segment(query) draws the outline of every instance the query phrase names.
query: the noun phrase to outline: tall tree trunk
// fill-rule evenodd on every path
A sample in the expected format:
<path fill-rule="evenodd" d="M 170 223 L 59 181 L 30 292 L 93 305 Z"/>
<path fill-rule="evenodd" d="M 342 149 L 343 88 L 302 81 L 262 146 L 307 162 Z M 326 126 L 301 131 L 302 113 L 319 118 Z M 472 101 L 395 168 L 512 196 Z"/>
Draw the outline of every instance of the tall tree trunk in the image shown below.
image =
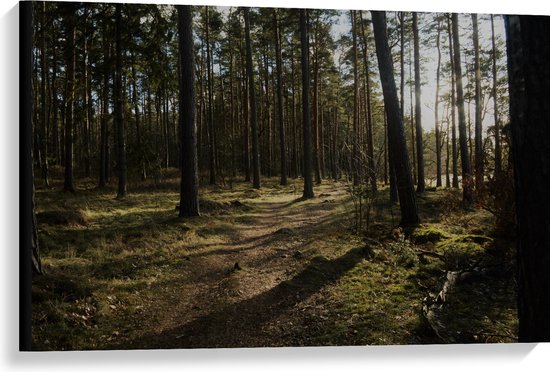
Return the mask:
<path fill-rule="evenodd" d="M 474 53 L 475 86 L 475 172 L 476 190 L 479 194 L 483 189 L 484 177 L 484 158 L 482 136 L 482 113 L 481 82 L 480 51 L 479 43 L 478 22 L 477 14 L 472 14 L 473 35 Z"/>
<path fill-rule="evenodd" d="M 106 185 L 107 180 L 108 138 L 108 133 L 109 103 L 109 91 L 110 69 L 110 65 L 109 61 L 110 57 L 109 52 L 110 49 L 108 41 L 104 37 L 103 44 L 104 49 L 103 60 L 103 88 L 102 97 L 103 101 L 102 106 L 102 111 L 100 127 L 100 153 L 99 176 L 99 182 L 98 186 L 103 189 Z M 107 26 L 105 26 L 104 33 L 107 34 Z"/>
<path fill-rule="evenodd" d="M 300 9 L 300 29 L 301 51 L 302 83 L 302 104 L 303 126 L 303 155 L 304 159 L 303 163 L 304 181 L 304 186 L 303 199 L 314 198 L 312 172 L 312 138 L 310 117 L 309 108 L 309 66 L 308 57 L 309 53 L 307 9 Z"/>
<path fill-rule="evenodd" d="M 252 135 L 252 154 L 253 176 L 253 187 L 257 189 L 261 188 L 260 177 L 260 165 L 259 144 L 257 122 L 256 97 L 255 92 L 254 74 L 252 60 L 252 54 L 250 34 L 250 8 L 244 8 L 245 28 L 246 52 L 246 66 L 249 86 L 250 112 L 250 124 Z"/>
<path fill-rule="evenodd" d="M 441 124 L 439 121 L 439 104 L 440 82 L 441 58 L 440 35 L 441 37 L 441 20 L 438 20 L 437 27 L 437 35 L 436 40 L 437 56 L 436 83 L 434 116 L 435 114 L 435 137 L 436 159 L 436 187 L 442 187 L 442 156 L 441 152 L 442 148 L 441 133 Z"/>
<path fill-rule="evenodd" d="M 500 132 L 499 112 L 498 108 L 497 85 L 498 78 L 497 61 L 497 52 L 495 42 L 494 17 L 495 16 L 491 15 L 491 23 L 492 57 L 492 91 L 494 110 L 494 127 L 495 149 L 495 178 L 499 178 L 502 171 L 501 159 L 502 157 L 501 153 Z"/>
<path fill-rule="evenodd" d="M 424 156 L 421 118 L 421 84 L 419 52 L 418 16 L 416 12 L 413 12 L 413 28 L 414 50 L 415 98 L 415 120 L 416 126 L 417 168 L 417 192 L 421 193 L 425 192 L 424 160 Z"/>
<path fill-rule="evenodd" d="M 417 158 L 416 151 L 415 122 L 414 103 L 415 101 L 413 97 L 414 86 L 413 83 L 413 73 L 412 69 L 414 64 L 413 53 L 414 46 L 409 48 L 408 54 L 409 78 L 410 76 L 409 85 L 409 93 L 410 113 L 410 117 L 411 139 L 410 144 L 412 155 L 412 159 L 411 163 L 412 167 L 412 171 L 413 183 L 417 185 Z M 413 45 L 413 40 L 409 39 L 409 43 Z"/>
<path fill-rule="evenodd" d="M 388 134 L 397 182 L 401 214 L 401 224 L 406 225 L 417 224 L 419 220 L 407 149 L 403 122 L 399 113 L 399 104 L 393 71 L 393 64 L 387 40 L 386 17 L 385 12 L 375 11 L 371 11 L 372 17 L 378 62 L 383 91 L 385 106 L 388 119 Z"/>
<path fill-rule="evenodd" d="M 446 142 L 446 188 L 450 188 L 451 187 L 450 166 L 450 142 L 449 137 L 450 139 L 449 130 L 449 120 L 447 121 Z"/>
<path fill-rule="evenodd" d="M 26 226 L 30 222 L 31 231 L 21 235 L 21 245 L 20 256 L 26 259 L 20 263 L 20 274 L 21 282 L 29 283 L 28 288 L 21 288 L 20 305 L 31 307 L 31 288 L 30 283 L 32 274 L 42 274 L 42 268 L 40 255 L 34 197 L 35 191 L 34 187 L 33 150 L 32 138 L 30 134 L 39 129 L 33 121 L 33 87 L 32 83 L 33 67 L 33 2 L 22 2 L 20 6 L 20 47 L 19 51 L 20 67 L 19 111 L 21 123 L 27 134 L 21 137 L 20 148 L 21 167 L 20 182 L 31 185 L 21 188 L 24 195 L 20 200 L 20 223 Z M 30 343 L 24 346 L 24 350 L 30 350 L 31 329 L 28 329 L 27 340 L 21 339 L 20 346 L 24 341 Z M 30 327 L 31 319 L 24 319 L 29 322 L 20 321 L 20 330 L 26 326 Z M 66 20 L 70 14 L 68 9 Z M 21 308 L 22 311 L 29 308 Z"/>
<path fill-rule="evenodd" d="M 448 32 L 449 48 L 451 71 L 451 123 L 452 121 L 451 130 L 451 136 L 452 158 L 452 188 L 459 188 L 458 171 L 458 156 L 457 151 L 456 128 L 456 75 L 454 66 L 453 37 L 451 22 L 451 16 L 449 15 L 447 20 L 448 26 Z"/>
<path fill-rule="evenodd" d="M 387 145 L 388 159 L 389 184 L 389 190 L 390 202 L 395 203 L 399 202 L 399 197 L 398 193 L 397 184 L 394 162 L 392 151 L 390 144 L 387 117 L 387 112 L 384 108 L 384 115 L 385 133 Z"/>
<path fill-rule="evenodd" d="M 117 132 L 117 159 L 118 181 L 117 198 L 122 198 L 126 196 L 127 168 L 126 160 L 125 137 L 125 128 L 123 118 L 123 100 L 122 77 L 122 29 L 122 4 L 118 3 L 117 2 L 115 10 L 115 50 L 116 54 L 115 63 L 115 82 L 114 86 L 115 104 L 115 117 Z"/>
<path fill-rule="evenodd" d="M 319 20 L 317 17 L 315 24 L 314 39 L 315 41 L 313 51 L 313 67 L 312 112 L 313 160 L 315 179 L 317 185 L 321 184 L 320 154 L 319 127 L 319 57 L 318 49 L 319 47 L 319 37 L 317 28 Z"/>
<path fill-rule="evenodd" d="M 332 140 L 332 150 L 331 175 L 334 181 L 338 179 L 338 146 L 337 148 L 338 142 L 339 123 L 338 110 L 338 102 L 337 102 L 333 109 L 334 115 L 333 123 Z M 338 97 L 338 94 L 335 96 Z"/>
<path fill-rule="evenodd" d="M 277 77 L 277 100 L 278 105 L 277 109 L 278 114 L 279 134 L 281 177 L 280 182 L 281 185 L 287 185 L 286 144 L 286 138 L 284 120 L 284 112 L 283 89 L 282 72 L 283 66 L 281 48 L 281 42 L 280 27 L 278 17 L 278 9 L 273 9 L 273 20 L 275 32 L 276 71 Z"/>
<path fill-rule="evenodd" d="M 84 20 L 83 43 L 83 65 L 82 65 L 84 89 L 82 93 L 83 103 L 83 108 L 85 112 L 85 119 L 83 125 L 82 141 L 84 149 L 84 167 L 85 177 L 91 177 L 91 164 L 90 157 L 91 159 L 90 138 L 91 122 L 92 118 L 90 114 L 90 110 L 92 103 L 88 94 L 90 88 L 89 63 L 89 50 L 88 41 L 91 37 L 87 34 L 92 32 L 88 30 L 87 24 L 88 20 L 89 4 L 84 4 Z"/>
<path fill-rule="evenodd" d="M 41 163 L 42 167 L 42 177 L 46 186 L 49 187 L 48 147 L 48 141 L 47 130 L 48 124 L 46 100 L 47 92 L 46 85 L 47 65 L 46 60 L 47 56 L 45 31 L 46 25 L 46 2 L 43 2 L 40 7 L 41 9 L 40 32 L 40 59 L 41 63 L 40 68 L 41 72 L 40 93 L 40 129 L 41 151 L 40 153 L 42 157 Z"/>
<path fill-rule="evenodd" d="M 405 31 L 405 24 L 404 26 L 405 18 L 405 12 L 398 12 L 398 18 L 400 22 L 400 30 L 399 28 L 400 34 L 400 111 L 403 123 L 405 120 L 404 114 L 405 112 L 404 106 L 405 82 L 405 78 L 404 57 L 405 39 L 404 35 Z"/>
<path fill-rule="evenodd" d="M 243 143 L 244 149 L 243 154 L 244 168 L 245 178 L 245 182 L 251 182 L 250 161 L 250 136 L 249 132 L 250 128 L 249 123 L 249 114 L 250 96 L 248 92 L 248 82 L 246 70 L 246 63 L 241 60 L 243 68 L 242 72 L 243 80 L 243 130 L 243 135 L 244 139 Z M 246 56 L 246 52 L 241 54 L 242 56 Z"/>
<path fill-rule="evenodd" d="M 371 95 L 372 95 L 370 77 L 370 65 L 368 49 L 368 40 L 365 29 L 362 11 L 359 11 L 363 44 L 363 59 L 365 71 L 366 91 L 365 93 L 366 97 L 366 113 L 367 135 L 367 155 L 369 180 L 370 180 L 372 193 L 377 191 L 377 173 L 374 156 L 373 120 L 372 112 Z"/>
<path fill-rule="evenodd" d="M 517 245 L 518 275 L 518 294 L 519 342 L 550 342 L 550 273 L 548 269 L 550 261 L 549 239 L 550 233 L 550 194 L 547 189 L 550 182 L 550 164 L 548 160 L 550 152 L 550 106 L 547 101 L 550 96 L 550 76 L 548 65 L 550 58 L 550 20 L 543 16 L 506 16 L 506 22 L 510 103 L 510 110 L 516 201 L 516 207 L 518 234 Z"/>
<path fill-rule="evenodd" d="M 66 92 L 65 135 L 65 162 L 64 191 L 74 192 L 73 165 L 73 126 L 75 87 L 75 76 L 76 54 L 75 42 L 76 26 L 76 7 L 75 3 L 63 3 L 64 18 L 66 22 L 67 41 L 65 50 L 66 70 Z"/>
<path fill-rule="evenodd" d="M 191 9 L 190 5 L 177 5 L 178 15 L 179 55 L 181 70 L 179 82 L 179 120 L 181 148 L 181 179 L 180 204 L 179 217 L 199 216 L 199 210 L 198 185 L 199 187 L 198 172 L 197 143 L 197 138 L 195 96 L 195 80 L 192 25 L 193 21 Z"/>
<path fill-rule="evenodd" d="M 266 144 L 265 149 L 267 150 L 266 163 L 266 173 L 268 177 L 272 177 L 272 135 L 273 131 L 271 123 L 270 91 L 269 78 L 269 62 L 267 52 L 267 46 L 263 52 L 264 76 L 265 98 L 265 137 L 265 142 Z"/>
<path fill-rule="evenodd" d="M 59 127 L 58 112 L 59 106 L 57 94 L 57 80 L 58 68 L 56 48 L 54 45 L 52 48 L 52 61 L 51 92 L 52 120 L 52 146 L 53 160 L 54 164 L 59 165 L 61 162 L 60 148 L 59 133 Z M 56 32 L 53 28 L 53 20 L 52 23 L 52 32 Z"/>
<path fill-rule="evenodd" d="M 209 6 L 205 6 L 206 18 L 206 63 L 208 91 L 208 113 L 207 117 L 208 122 L 209 156 L 209 184 L 212 185 L 216 184 L 216 169 L 214 124 L 213 105 L 213 78 L 211 70 L 211 50 L 210 31 Z"/>
<path fill-rule="evenodd" d="M 463 199 L 464 203 L 469 204 L 473 202 L 471 171 L 467 138 L 467 133 L 464 106 L 464 99 L 462 78 L 461 54 L 458 27 L 458 14 L 453 12 L 452 17 L 453 47 L 454 61 L 454 68 L 456 79 L 457 102 L 459 125 L 459 139 L 461 160 L 462 174 Z"/>
<path fill-rule="evenodd" d="M 359 160 L 359 156 L 358 137 L 359 133 L 358 129 L 359 125 L 359 78 L 357 49 L 357 32 L 355 12 L 354 10 L 350 10 L 350 14 L 352 31 L 352 50 L 354 86 L 354 107 L 352 137 L 352 169 L 353 185 L 358 186 L 361 178 L 360 169 L 362 165 Z"/>
<path fill-rule="evenodd" d="M 293 48 L 291 48 L 290 52 L 292 83 L 292 102 L 291 104 L 292 108 L 291 112 L 292 116 L 291 120 L 293 137 L 292 154 L 292 170 L 293 178 L 297 178 L 299 173 L 298 158 L 298 131 L 296 107 L 296 93 L 295 70 L 295 66 Z"/>

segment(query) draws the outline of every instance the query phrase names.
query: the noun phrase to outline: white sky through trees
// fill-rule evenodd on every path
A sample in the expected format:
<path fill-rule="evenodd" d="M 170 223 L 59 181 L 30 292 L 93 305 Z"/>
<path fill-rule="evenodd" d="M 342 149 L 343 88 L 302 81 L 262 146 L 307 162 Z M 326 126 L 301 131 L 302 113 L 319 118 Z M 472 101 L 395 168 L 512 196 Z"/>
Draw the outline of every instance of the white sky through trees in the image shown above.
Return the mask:
<path fill-rule="evenodd" d="M 425 29 L 434 18 L 436 13 L 419 13 L 421 82 L 422 86 L 421 98 L 422 106 L 422 126 L 427 133 L 435 128 L 435 118 L 434 113 L 436 84 L 437 52 L 435 45 L 435 30 L 428 33 Z M 459 18 L 461 35 L 460 36 L 462 54 L 463 74 L 469 71 L 472 76 L 473 56 L 472 27 L 471 14 L 461 14 Z M 490 58 L 492 52 L 490 15 L 481 13 L 478 17 L 480 48 L 480 58 Z M 342 35 L 351 35 L 351 25 L 348 10 L 339 9 L 337 17 L 333 17 L 332 35 L 336 43 Z M 487 127 L 494 125 L 493 114 L 493 102 L 487 90 L 484 101 L 483 132 L 486 132 Z M 442 69 L 449 61 L 447 27 L 444 23 L 441 35 L 441 63 Z M 442 74 L 440 81 L 440 102 L 439 113 L 440 123 L 445 113 L 442 96 L 448 93 L 450 86 L 450 78 Z M 494 17 L 495 35 L 504 52 L 504 45 L 505 35 L 503 18 L 500 14 Z M 408 50 L 412 45 L 412 35 L 405 34 L 405 38 L 411 38 L 411 43 L 405 40 L 405 77 L 406 81 L 410 80 L 408 62 Z M 506 78 L 506 66 L 505 53 L 502 53 L 497 65 L 501 67 L 498 73 L 498 79 Z M 466 115 L 470 114 L 470 119 L 473 127 L 475 107 L 473 97 L 470 103 L 465 99 L 465 109 Z M 410 114 L 410 106 L 409 84 L 405 85 L 405 116 Z M 482 78 L 482 86 L 490 86 L 492 82 L 492 73 L 491 66 L 489 66 L 489 73 Z M 397 85 L 399 90 L 399 79 L 398 60 L 394 58 L 394 71 Z M 501 120 L 504 125 L 507 121 L 507 108 L 501 108 Z M 374 75 L 378 76 L 376 58 L 371 58 Z M 229 13 L 229 7 L 223 6 L 217 8 L 226 17 Z M 342 50 L 338 47 L 334 58 L 337 64 Z M 388 19 L 395 18 L 397 13 L 393 11 L 387 11 Z M 395 57 L 399 50 L 399 44 L 392 51 Z M 370 12 L 364 11 L 364 17 L 370 20 Z M 432 38 L 432 42 L 428 46 L 425 42 L 427 38 Z M 374 45 L 370 45 L 370 51 L 374 56 Z M 466 74 L 463 79 L 464 86 L 468 83 Z M 470 55 L 466 54 L 466 50 L 471 51 Z M 465 68 L 467 64 L 471 65 L 469 69 Z M 381 98 L 381 90 L 378 94 Z M 407 14 L 410 19 L 410 13 Z M 414 68 L 412 72 L 414 76 Z"/>
<path fill-rule="evenodd" d="M 422 90 L 421 95 L 422 101 L 422 126 L 426 132 L 435 129 L 435 118 L 434 113 L 436 84 L 437 52 L 434 41 L 429 47 L 423 42 L 429 37 L 435 38 L 435 30 L 429 36 L 424 31 L 428 22 L 432 22 L 435 15 L 434 13 L 420 13 L 419 17 L 421 69 Z M 473 65 L 473 56 L 466 60 L 465 50 L 473 51 L 471 14 L 461 14 L 459 18 L 461 33 L 460 37 L 462 54 L 463 73 L 466 73 L 466 63 Z M 478 17 L 480 47 L 482 55 L 492 53 L 490 15 L 481 13 Z M 348 11 L 341 10 L 333 27 L 332 33 L 336 41 L 341 35 L 350 34 L 351 25 Z M 493 100 L 486 95 L 484 105 L 486 112 L 484 116 L 483 127 L 485 133 L 487 127 L 493 125 Z M 447 29 L 445 24 L 441 33 L 441 63 L 442 67 L 449 62 Z M 495 34 L 496 38 L 504 42 L 505 36 L 503 17 L 499 15 L 494 17 Z M 450 84 L 447 78 L 442 75 L 440 82 L 440 97 L 450 90 Z M 409 86 L 405 85 L 405 115 L 410 114 L 410 105 Z M 408 51 L 409 45 L 405 40 L 405 77 L 406 81 L 410 79 L 408 68 Z M 394 59 L 394 73 L 399 90 L 399 72 L 396 68 L 399 61 Z M 473 99 L 470 103 L 470 115 L 473 124 L 474 116 L 474 104 Z M 498 62 L 498 66 L 505 66 L 506 62 L 504 52 Z M 444 114 L 443 105 L 440 98 L 439 116 L 440 120 Z M 498 79 L 506 77 L 506 70 L 499 70 Z M 492 71 L 491 70 L 484 83 L 491 84 Z M 387 12 L 388 18 L 396 18 L 396 12 Z M 507 120 L 507 111 L 501 113 L 504 124 Z M 465 111 L 468 116 L 468 101 L 465 101 Z M 399 45 L 392 50 L 395 56 L 399 49 Z M 370 14 L 365 11 L 365 18 L 370 19 Z M 467 77 L 463 75 L 463 83 L 467 84 Z M 412 72 L 414 79 L 414 68 Z M 377 76 L 378 71 L 374 71 Z"/>

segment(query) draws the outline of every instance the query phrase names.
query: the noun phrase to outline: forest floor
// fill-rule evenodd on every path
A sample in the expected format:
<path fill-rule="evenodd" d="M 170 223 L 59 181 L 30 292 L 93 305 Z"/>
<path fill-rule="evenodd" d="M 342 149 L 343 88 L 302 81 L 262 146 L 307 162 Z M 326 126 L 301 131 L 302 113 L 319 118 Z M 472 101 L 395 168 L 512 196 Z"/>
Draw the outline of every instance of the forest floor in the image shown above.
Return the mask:
<path fill-rule="evenodd" d="M 230 186 L 200 187 L 201 217 L 180 219 L 175 208 L 179 201 L 177 172 L 171 171 L 161 183 L 143 182 L 130 189 L 127 197 L 117 201 L 114 189 L 97 190 L 92 180 L 77 182 L 77 194 L 61 193 L 62 179 L 53 180 L 51 188 L 36 187 L 36 204 L 43 263 L 46 274 L 33 279 L 33 348 L 40 350 L 288 346 L 396 344 L 514 342 L 517 334 L 516 293 L 512 261 L 513 241 L 493 237 L 494 217 L 482 209 L 462 210 L 459 190 L 434 189 L 417 198 L 423 224 L 402 234 L 391 231 L 398 224 L 399 208 L 388 202 L 388 189 L 382 189 L 370 203 L 369 224 L 357 232 L 353 198 L 346 183 L 329 181 L 315 187 L 316 198 L 301 201 L 302 182 L 290 180 L 289 186 L 278 186 L 278 179 L 264 179 L 261 191 L 252 189 L 248 183 L 236 182 Z"/>

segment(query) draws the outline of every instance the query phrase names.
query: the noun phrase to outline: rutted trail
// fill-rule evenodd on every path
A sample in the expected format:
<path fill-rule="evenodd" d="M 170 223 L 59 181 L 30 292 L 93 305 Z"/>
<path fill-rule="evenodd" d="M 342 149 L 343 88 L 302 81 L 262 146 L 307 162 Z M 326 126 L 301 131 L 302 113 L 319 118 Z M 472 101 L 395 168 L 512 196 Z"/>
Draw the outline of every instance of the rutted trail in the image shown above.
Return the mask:
<path fill-rule="evenodd" d="M 296 200 L 293 194 L 284 195 L 276 201 L 250 200 L 255 208 L 236 219 L 232 229 L 223 238 L 224 242 L 189 252 L 188 262 L 191 269 L 181 285 L 176 288 L 174 308 L 163 307 L 163 313 L 159 314 L 160 322 L 154 331 L 135 341 L 135 347 L 207 347 L 224 346 L 228 347 L 249 345 L 264 346 L 277 344 L 282 340 L 273 325 L 300 296 L 300 289 L 286 285 L 310 262 L 316 252 L 306 249 L 313 242 L 322 242 L 326 234 L 345 227 L 339 226 L 335 215 L 337 207 L 346 195 L 342 188 L 332 187 L 319 197 L 306 201 Z M 293 319 L 282 319 L 291 325 Z M 283 325 L 277 329 L 285 329 Z"/>

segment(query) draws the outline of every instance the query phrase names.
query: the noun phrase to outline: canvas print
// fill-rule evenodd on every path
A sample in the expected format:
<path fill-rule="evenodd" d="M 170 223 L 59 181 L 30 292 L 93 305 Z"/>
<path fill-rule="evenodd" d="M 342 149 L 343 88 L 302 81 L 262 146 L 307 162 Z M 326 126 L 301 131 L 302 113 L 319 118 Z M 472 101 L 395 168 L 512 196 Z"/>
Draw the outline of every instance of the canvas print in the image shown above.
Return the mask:
<path fill-rule="evenodd" d="M 550 22 L 546 17 L 388 11 L 153 4 L 34 1 L 21 4 L 21 133 L 29 151 L 21 166 L 29 190 L 21 195 L 25 219 L 22 267 L 32 267 L 29 350 L 89 350 L 491 343 L 550 340 L 549 218 L 549 79 Z"/>

